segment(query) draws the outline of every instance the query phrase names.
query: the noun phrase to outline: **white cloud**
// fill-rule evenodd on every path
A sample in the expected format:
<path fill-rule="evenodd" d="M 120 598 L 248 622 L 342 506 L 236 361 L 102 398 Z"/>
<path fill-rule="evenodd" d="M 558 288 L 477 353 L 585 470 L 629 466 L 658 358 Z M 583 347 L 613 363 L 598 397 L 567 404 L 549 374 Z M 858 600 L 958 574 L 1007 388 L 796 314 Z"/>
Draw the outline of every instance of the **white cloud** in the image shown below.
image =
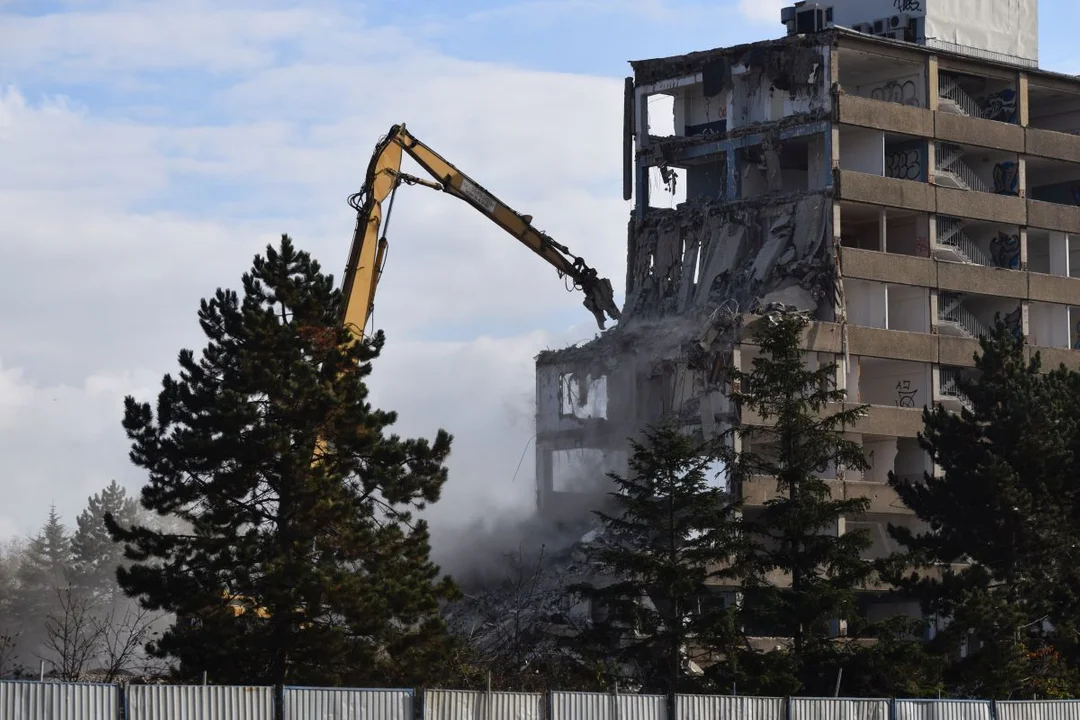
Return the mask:
<path fill-rule="evenodd" d="M 780 13 L 783 8 L 794 4 L 793 0 L 739 0 L 738 9 L 749 21 L 765 24 L 780 25 Z"/>
<path fill-rule="evenodd" d="M 10 491 L 0 513 L 0 529 L 35 530 L 53 500 L 70 523 L 89 495 L 115 477 L 135 490 L 143 478 L 129 463 L 121 423 L 123 394 L 153 395 L 181 347 L 202 347 L 195 316 L 198 300 L 222 285 L 236 287 L 253 254 L 286 231 L 337 275 L 345 261 L 355 219 L 344 198 L 359 188 L 371 149 L 392 122 L 407 120 L 411 130 L 622 286 L 627 205 L 621 200 L 621 80 L 508 69 L 445 57 L 388 29 L 373 33 L 329 3 L 300 4 L 181 1 L 165 3 L 80 3 L 77 13 L 5 22 L 4 34 L 19 41 L 0 44 L 0 149 L 6 163 L 0 186 L 1 303 L 9 310 L 0 328 L 0 468 Z M 399 432 L 428 435 L 441 426 L 456 435 L 449 485 L 433 516 L 444 529 L 485 513 L 529 506 L 534 495 L 531 449 L 513 483 L 514 470 L 532 435 L 533 355 L 592 333 L 591 318 L 548 266 L 467 206 L 423 188 L 404 188 L 393 214 L 389 265 L 379 293 L 376 320 L 388 333 L 386 356 L 376 365 L 372 388 L 380 405 L 400 411 Z M 174 89 L 178 96 L 198 98 L 194 107 L 153 90 L 157 70 L 195 72 Z M 79 89 L 77 102 L 58 93 L 60 78 Z M 433 334 L 463 338 L 458 342 L 432 340 Z"/>

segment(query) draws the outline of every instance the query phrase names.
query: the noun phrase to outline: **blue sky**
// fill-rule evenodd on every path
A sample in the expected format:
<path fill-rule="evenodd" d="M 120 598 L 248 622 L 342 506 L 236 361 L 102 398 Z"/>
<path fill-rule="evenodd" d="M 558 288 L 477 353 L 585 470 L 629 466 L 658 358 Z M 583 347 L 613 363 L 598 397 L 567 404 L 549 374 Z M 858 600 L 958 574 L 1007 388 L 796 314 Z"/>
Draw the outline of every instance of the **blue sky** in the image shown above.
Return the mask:
<path fill-rule="evenodd" d="M 143 480 L 128 463 L 120 423 L 123 394 L 152 397 L 181 347 L 202 347 L 194 317 L 198 301 L 222 284 L 234 287 L 255 253 L 285 231 L 336 274 L 344 264 L 355 218 L 344 199 L 359 188 L 372 146 L 393 122 L 406 121 L 417 135 L 622 286 L 629 205 L 621 199 L 622 78 L 631 72 L 627 61 L 775 37 L 782 33 L 777 0 L 684 1 L 678 0 L 394 0 L 0 0 L 0 218 L 0 300 L 7 309 L 0 327 L 0 473 L 15 489 L 0 512 L 0 536 L 32 531 L 52 501 L 70 521 L 87 496 L 116 477 L 134 490 Z M 589 338 L 596 332 L 589 315 L 549 269 L 471 210 L 421 188 L 408 188 L 395 212 L 390 259 L 374 317 L 390 339 L 372 381 L 377 403 L 400 411 L 399 431 L 418 436 L 444 426 L 458 437 L 440 521 L 448 526 L 503 512 L 526 512 L 533 497 L 531 454 L 516 480 L 509 482 L 532 433 L 534 355 L 541 350 Z M 1063 2 L 1042 2 L 1042 66 L 1067 73 L 1080 70 L 1072 36 L 1080 10 Z"/>

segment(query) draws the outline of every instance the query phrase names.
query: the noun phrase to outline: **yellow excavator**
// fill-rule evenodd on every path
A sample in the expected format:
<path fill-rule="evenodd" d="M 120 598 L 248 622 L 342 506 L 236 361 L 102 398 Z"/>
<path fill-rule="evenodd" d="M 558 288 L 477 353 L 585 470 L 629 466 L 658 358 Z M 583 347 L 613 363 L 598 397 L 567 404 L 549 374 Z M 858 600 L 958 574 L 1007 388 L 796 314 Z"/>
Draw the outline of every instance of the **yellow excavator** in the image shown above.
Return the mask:
<path fill-rule="evenodd" d="M 388 247 L 385 232 L 391 216 L 395 194 L 400 185 L 420 185 L 445 192 L 471 205 L 554 267 L 560 278 L 568 278 L 585 293 L 584 305 L 595 317 L 601 330 L 605 328 L 606 316 L 617 321 L 621 314 L 614 300 L 611 282 L 606 278 L 602 278 L 579 257 L 532 225 L 532 217 L 516 212 L 407 131 L 405 124 L 395 124 L 374 149 L 362 190 L 349 198 L 350 205 L 357 210 L 357 224 L 344 278 L 345 310 L 344 322 L 357 338 L 362 338 L 371 314 Z M 401 172 L 401 164 L 405 153 L 414 159 L 435 181 L 431 181 Z M 384 217 L 383 205 L 388 200 Z"/>
<path fill-rule="evenodd" d="M 584 305 L 595 317 L 600 329 L 604 329 L 608 317 L 617 321 L 621 313 L 614 300 L 610 279 L 602 278 L 579 257 L 532 225 L 532 217 L 516 212 L 408 132 L 404 124 L 395 124 L 375 147 L 361 191 L 349 197 L 349 203 L 357 212 L 357 220 L 343 286 L 345 298 L 343 322 L 357 341 L 362 339 L 373 310 L 375 295 L 385 262 L 388 245 L 385 233 L 392 211 L 395 194 L 400 185 L 419 185 L 445 192 L 471 205 L 554 267 L 560 278 L 568 278 L 585 293 Z M 237 617 L 252 610 L 260 619 L 270 617 L 266 610 L 242 595 L 225 592 L 223 596 L 231 613 Z M 436 180 L 432 181 L 401 172 L 403 154 L 407 154 Z M 388 200 L 385 215 L 382 204 Z"/>

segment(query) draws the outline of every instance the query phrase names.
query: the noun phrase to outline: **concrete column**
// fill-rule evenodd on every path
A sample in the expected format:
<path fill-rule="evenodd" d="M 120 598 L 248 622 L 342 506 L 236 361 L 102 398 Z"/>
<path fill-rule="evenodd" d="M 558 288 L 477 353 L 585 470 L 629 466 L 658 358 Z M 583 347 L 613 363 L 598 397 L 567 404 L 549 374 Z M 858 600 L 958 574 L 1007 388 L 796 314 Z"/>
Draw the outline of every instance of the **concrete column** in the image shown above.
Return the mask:
<path fill-rule="evenodd" d="M 887 210 L 883 207 L 879 209 L 879 245 L 878 250 L 882 252 L 888 252 L 887 223 Z"/>
<path fill-rule="evenodd" d="M 537 443 L 535 451 L 536 493 L 537 510 L 543 517 L 549 509 L 549 499 L 553 491 L 553 474 L 550 448 Z"/>
<path fill-rule="evenodd" d="M 928 109 L 932 111 L 937 111 L 939 103 L 939 74 L 938 59 L 936 55 L 930 55 L 927 59 L 926 69 L 925 67 L 927 81 L 926 85 L 927 91 Z"/>
<path fill-rule="evenodd" d="M 742 195 L 742 180 L 741 163 L 739 157 L 739 149 L 734 147 L 729 147 L 726 154 L 726 162 L 727 180 L 725 186 L 726 196 L 729 201 L 735 201 L 741 199 Z"/>
<path fill-rule="evenodd" d="M 937 245 L 938 241 L 937 234 L 937 214 L 929 214 L 926 216 L 927 226 L 927 242 L 928 252 L 930 257 L 934 257 L 934 249 Z"/>
<path fill-rule="evenodd" d="M 649 173 L 647 164 L 640 162 L 640 152 L 646 147 L 648 140 L 648 95 L 640 88 L 636 88 L 635 93 L 634 123 L 635 127 L 634 157 L 635 175 L 635 192 L 636 196 L 635 213 L 638 218 L 643 218 L 649 206 Z"/>
<path fill-rule="evenodd" d="M 827 72 L 826 79 L 830 87 L 828 89 L 832 86 L 840 82 L 839 65 L 839 53 L 838 48 L 834 45 L 826 51 Z"/>
<path fill-rule="evenodd" d="M 840 166 L 840 129 L 837 125 L 832 124 L 826 134 L 826 153 L 829 177 L 829 185 L 833 185 L 833 174 Z"/>
<path fill-rule="evenodd" d="M 1025 71 L 1017 73 L 1017 106 L 1018 120 L 1021 127 L 1028 127 L 1029 123 L 1029 92 L 1028 75 Z"/>
<path fill-rule="evenodd" d="M 1021 227 L 1018 232 L 1020 248 L 1020 269 L 1026 271 L 1028 267 L 1028 232 L 1026 227 Z M 1053 256 L 1051 250 L 1051 259 Z"/>
<path fill-rule="evenodd" d="M 1027 198 L 1026 171 L 1026 160 L 1025 156 L 1021 155 L 1017 159 L 1018 187 L 1018 196 L 1021 198 Z"/>

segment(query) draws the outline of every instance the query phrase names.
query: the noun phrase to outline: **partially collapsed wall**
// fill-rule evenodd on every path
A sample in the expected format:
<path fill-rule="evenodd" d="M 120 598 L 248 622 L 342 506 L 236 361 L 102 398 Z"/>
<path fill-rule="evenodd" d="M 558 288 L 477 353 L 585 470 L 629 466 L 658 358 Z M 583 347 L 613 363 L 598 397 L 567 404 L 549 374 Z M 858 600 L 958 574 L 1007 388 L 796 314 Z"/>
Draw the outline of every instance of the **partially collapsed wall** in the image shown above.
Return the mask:
<path fill-rule="evenodd" d="M 715 435 L 732 418 L 720 384 L 741 315 L 775 302 L 807 312 L 821 320 L 832 320 L 837 307 L 837 267 L 831 229 L 831 191 L 824 190 L 770 198 L 770 202 L 690 202 L 674 210 L 654 210 L 631 223 L 629 285 L 621 324 L 590 343 L 537 357 L 537 501 L 544 516 L 566 522 L 587 518 L 612 488 L 607 472 L 626 472 L 628 439 L 662 418 L 677 418 L 687 427 L 706 436 Z"/>

